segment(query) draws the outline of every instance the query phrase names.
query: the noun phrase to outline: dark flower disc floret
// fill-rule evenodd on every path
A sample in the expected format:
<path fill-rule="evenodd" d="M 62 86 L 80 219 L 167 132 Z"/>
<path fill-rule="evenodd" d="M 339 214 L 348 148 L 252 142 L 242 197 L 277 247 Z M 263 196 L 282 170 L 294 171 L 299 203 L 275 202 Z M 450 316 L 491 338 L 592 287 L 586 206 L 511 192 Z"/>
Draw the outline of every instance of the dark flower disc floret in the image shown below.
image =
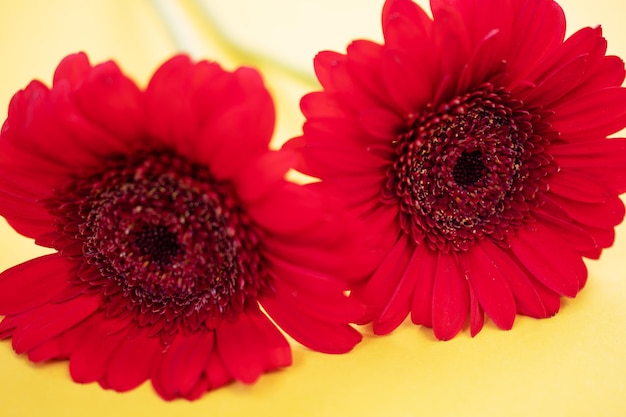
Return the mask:
<path fill-rule="evenodd" d="M 510 93 L 503 89 L 495 92 L 493 85 L 487 84 L 473 92 L 432 109 L 430 105 L 409 124 L 407 131 L 398 135 L 395 150 L 397 157 L 386 173 L 389 179 L 383 192 L 383 199 L 390 204 L 400 204 L 400 226 L 418 244 L 423 241 L 433 250 L 468 250 L 475 240 L 487 235 L 497 242 L 502 242 L 509 231 L 527 219 L 531 208 L 537 206 L 536 195 L 540 188 L 546 189 L 545 176 L 556 171 L 553 159 L 543 151 L 551 133 L 532 130 L 541 116 L 530 114 L 522 108 L 522 103 L 510 99 Z"/>
<path fill-rule="evenodd" d="M 73 280 L 94 287 L 101 286 L 107 300 L 104 304 L 107 315 L 114 316 L 132 310 L 134 319 L 144 324 L 164 326 L 162 332 L 170 338 L 181 327 L 187 332 L 216 327 L 222 319 L 234 319 L 262 295 L 270 295 L 272 279 L 261 255 L 260 239 L 251 220 L 227 183 L 218 183 L 206 168 L 166 151 L 112 158 L 103 171 L 85 178 L 79 178 L 45 203 L 60 220 L 57 226 L 62 236 L 56 243 L 57 249 L 69 256 L 73 247 L 76 252 L 73 256 L 84 259 L 83 272 Z"/>

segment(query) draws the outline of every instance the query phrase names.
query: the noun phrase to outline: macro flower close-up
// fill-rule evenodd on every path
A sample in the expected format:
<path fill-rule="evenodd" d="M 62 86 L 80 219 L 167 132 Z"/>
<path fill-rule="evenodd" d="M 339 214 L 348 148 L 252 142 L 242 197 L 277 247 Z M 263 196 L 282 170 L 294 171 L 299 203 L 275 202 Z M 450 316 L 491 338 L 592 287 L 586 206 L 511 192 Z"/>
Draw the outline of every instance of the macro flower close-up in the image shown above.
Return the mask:
<path fill-rule="evenodd" d="M 14 350 L 35 362 L 68 359 L 71 376 L 77 383 L 97 382 L 103 387 L 125 392 L 149 380 L 163 399 L 198 399 L 203 393 L 235 380 L 250 384 L 263 373 L 291 365 L 291 347 L 277 326 L 308 348 L 327 353 L 346 353 L 362 338 L 350 325 L 363 311 L 343 294 L 354 271 L 346 269 L 340 256 L 345 240 L 345 222 L 329 213 L 327 204 L 307 188 L 284 180 L 293 158 L 291 152 L 269 151 L 275 118 L 273 101 L 256 69 L 242 67 L 230 72 L 211 61 L 192 62 L 185 54 L 172 57 L 157 70 L 145 89 L 139 88 L 112 60 L 93 66 L 84 53 L 69 55 L 57 66 L 51 88 L 36 79 L 13 97 L 0 136 L 0 213 L 16 231 L 55 251 L 5 270 L 0 276 L 0 338 L 11 338 Z"/>
<path fill-rule="evenodd" d="M 563 297 L 574 298 L 586 284 L 588 270 L 582 258 L 595 259 L 615 241 L 614 229 L 624 218 L 624 206 L 618 195 L 626 190 L 626 139 L 609 137 L 626 127 L 626 89 L 621 87 L 625 75 L 622 59 L 606 54 L 607 43 L 600 27 L 580 29 L 567 38 L 564 11 L 553 0 L 431 0 L 431 15 L 410 0 L 386 0 L 382 13 L 383 43 L 360 39 L 349 44 L 346 53 L 323 51 L 315 58 L 315 71 L 323 89 L 304 96 L 300 106 L 306 119 L 302 134 L 284 146 L 301 154 L 298 170 L 320 180 L 319 190 L 344 198 L 353 217 L 361 220 L 363 249 L 379 257 L 376 268 L 352 289 L 351 296 L 369 307 L 360 323 L 372 322 L 375 334 L 386 334 L 397 328 L 409 314 L 413 323 L 432 328 L 436 339 L 450 340 L 466 326 L 473 337 L 483 328 L 486 316 L 501 329 L 511 329 L 517 314 L 538 318 L 548 318 L 559 312 Z"/>

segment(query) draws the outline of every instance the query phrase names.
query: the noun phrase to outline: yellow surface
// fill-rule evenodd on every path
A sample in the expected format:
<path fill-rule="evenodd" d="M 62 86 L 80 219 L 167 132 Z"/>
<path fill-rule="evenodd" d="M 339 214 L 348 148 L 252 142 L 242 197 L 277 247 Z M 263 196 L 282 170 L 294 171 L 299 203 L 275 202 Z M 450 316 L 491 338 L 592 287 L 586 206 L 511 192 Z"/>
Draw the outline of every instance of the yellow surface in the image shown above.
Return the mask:
<path fill-rule="evenodd" d="M 125 395 L 103 390 L 95 384 L 79 385 L 70 381 L 67 362 L 33 365 L 12 352 L 9 341 L 0 342 L 0 416 L 188 416 L 393 416 L 626 416 L 626 226 L 620 226 L 615 246 L 606 252 L 600 262 L 589 262 L 590 278 L 586 288 L 575 301 L 567 301 L 556 318 L 540 321 L 519 317 L 511 332 L 502 332 L 490 324 L 473 340 L 466 332 L 449 342 L 436 342 L 429 331 L 406 324 L 388 337 L 367 337 L 352 353 L 341 356 L 322 355 L 295 346 L 294 367 L 262 377 L 256 385 L 231 384 L 192 403 L 181 401 L 166 403 L 157 397 L 148 383 Z M 149 0 L 0 0 L 0 106 L 3 120 L 10 97 L 34 77 L 49 82 L 56 64 L 64 55 L 81 49 L 87 52 L 95 63 L 112 57 L 144 86 L 154 68 L 178 49 Z M 312 54 L 321 49 L 342 50 L 352 37 L 380 38 L 379 17 L 382 0 L 204 0 L 211 7 L 222 30 L 273 59 L 279 59 L 296 68 L 310 71 Z M 562 0 L 570 30 L 601 23 L 609 40 L 609 52 L 626 57 L 625 3 L 612 0 Z M 279 122 L 276 143 L 298 134 L 302 120 L 298 110 L 298 98 L 310 88 L 286 78 L 267 64 L 262 69 L 278 101 Z M 0 268 L 5 268 L 44 252 L 0 222 Z M 199 43 L 187 45 L 194 54 L 224 62 L 228 56 L 211 38 L 213 31 L 203 28 Z M 189 0 L 180 3 L 195 16 L 199 10 Z M 240 64 L 241 58 L 230 56 L 228 64 Z"/>

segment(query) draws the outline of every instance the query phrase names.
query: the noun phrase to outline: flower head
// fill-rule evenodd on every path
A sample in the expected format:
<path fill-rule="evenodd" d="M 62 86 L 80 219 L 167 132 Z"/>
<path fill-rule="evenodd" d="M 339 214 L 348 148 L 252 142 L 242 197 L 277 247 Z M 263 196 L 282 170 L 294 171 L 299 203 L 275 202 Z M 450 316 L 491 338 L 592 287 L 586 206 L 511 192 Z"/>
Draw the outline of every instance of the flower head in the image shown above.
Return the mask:
<path fill-rule="evenodd" d="M 392 332 L 410 313 L 413 323 L 433 328 L 437 339 L 451 339 L 469 322 L 472 336 L 483 328 L 485 313 L 499 328 L 510 329 L 517 313 L 539 318 L 553 316 L 559 309 L 561 296 L 574 297 L 583 288 L 588 274 L 582 257 L 597 258 L 614 240 L 614 228 L 624 217 L 624 207 L 617 194 L 626 191 L 626 140 L 606 137 L 626 127 L 626 94 L 623 62 L 615 56 L 606 56 L 606 43 L 599 28 L 584 28 L 565 40 L 565 19 L 561 9 L 553 0 L 431 0 L 432 18 L 410 0 L 386 0 L 382 16 L 384 44 L 363 40 L 353 42 L 344 54 L 323 51 L 315 59 L 315 70 L 324 90 L 306 95 L 300 104 L 307 119 L 302 136 L 291 140 L 285 147 L 301 151 L 300 171 L 321 179 L 320 189 L 343 196 L 380 254 L 378 264 L 369 277 L 354 287 L 351 295 L 370 306 L 364 322 L 372 321 L 376 334 Z"/>
<path fill-rule="evenodd" d="M 274 105 L 257 72 L 244 67 L 229 73 L 213 62 L 192 63 L 186 56 L 176 56 L 159 68 L 144 91 L 139 88 L 111 61 L 93 67 L 83 53 L 66 57 L 57 68 L 51 89 L 36 80 L 14 96 L 0 136 L 0 212 L 17 231 L 58 252 L 17 265 L 0 275 L 0 337 L 13 337 L 13 348 L 33 360 L 69 359 L 72 378 L 79 382 L 97 381 L 104 387 L 124 392 L 150 379 L 162 398 L 195 398 L 234 379 L 250 384 L 264 372 L 291 365 L 290 345 L 268 316 L 299 342 L 315 350 L 334 353 L 349 351 L 362 337 L 347 324 L 363 313 L 360 307 L 344 296 L 350 271 L 341 269 L 342 227 L 310 189 L 284 180 L 293 158 L 290 153 L 267 150 L 274 126 Z"/>

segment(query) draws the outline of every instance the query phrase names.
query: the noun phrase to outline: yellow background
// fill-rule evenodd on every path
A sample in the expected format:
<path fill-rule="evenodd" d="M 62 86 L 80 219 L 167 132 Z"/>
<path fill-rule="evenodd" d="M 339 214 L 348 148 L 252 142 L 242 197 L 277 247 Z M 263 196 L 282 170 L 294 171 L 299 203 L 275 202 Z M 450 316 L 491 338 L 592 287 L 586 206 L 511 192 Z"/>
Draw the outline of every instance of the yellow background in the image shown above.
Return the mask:
<path fill-rule="evenodd" d="M 340 356 L 323 355 L 295 346 L 293 367 L 263 376 L 255 386 L 245 386 L 237 383 L 208 394 L 196 402 L 176 401 L 168 404 L 157 397 L 148 383 L 125 395 L 103 390 L 95 384 L 81 385 L 71 382 L 66 362 L 36 365 L 14 354 L 8 341 L 0 342 L 0 416 L 208 416 L 496 416 L 625 416 L 626 408 L 626 226 L 620 226 L 615 246 L 606 252 L 600 262 L 589 262 L 590 278 L 585 290 L 574 300 L 565 301 L 561 312 L 554 318 L 541 321 L 519 317 L 511 332 L 498 331 L 491 323 L 473 340 L 466 332 L 449 342 L 435 342 L 430 331 L 406 324 L 388 337 L 367 337 L 352 353 Z M 206 26 L 194 31 L 190 25 L 182 35 L 186 45 L 176 44 L 156 9 L 150 0 L 0 0 L 0 112 L 3 120 L 11 96 L 35 77 L 49 83 L 58 61 L 67 54 L 83 49 L 95 63 L 112 57 L 143 86 L 156 66 L 183 47 L 199 57 L 219 60 L 231 68 L 251 59 L 244 54 L 229 54 L 215 38 L 216 32 Z M 277 144 L 300 132 L 299 96 L 312 88 L 275 70 L 270 59 L 279 60 L 300 71 L 311 72 L 311 58 L 317 50 L 330 49 L 343 51 L 349 40 L 360 37 L 380 39 L 380 10 L 384 0 L 204 0 L 213 13 L 220 30 L 236 41 L 270 58 L 260 65 L 277 100 L 279 123 L 275 138 Z M 562 0 L 568 20 L 568 33 L 583 26 L 603 24 L 611 53 L 626 57 L 625 3 L 612 0 Z M 44 252 L 0 222 L 0 268 L 5 268 Z M 192 24 L 202 23 L 197 5 L 190 0 L 173 3 L 169 16 L 176 10 L 193 15 Z"/>

